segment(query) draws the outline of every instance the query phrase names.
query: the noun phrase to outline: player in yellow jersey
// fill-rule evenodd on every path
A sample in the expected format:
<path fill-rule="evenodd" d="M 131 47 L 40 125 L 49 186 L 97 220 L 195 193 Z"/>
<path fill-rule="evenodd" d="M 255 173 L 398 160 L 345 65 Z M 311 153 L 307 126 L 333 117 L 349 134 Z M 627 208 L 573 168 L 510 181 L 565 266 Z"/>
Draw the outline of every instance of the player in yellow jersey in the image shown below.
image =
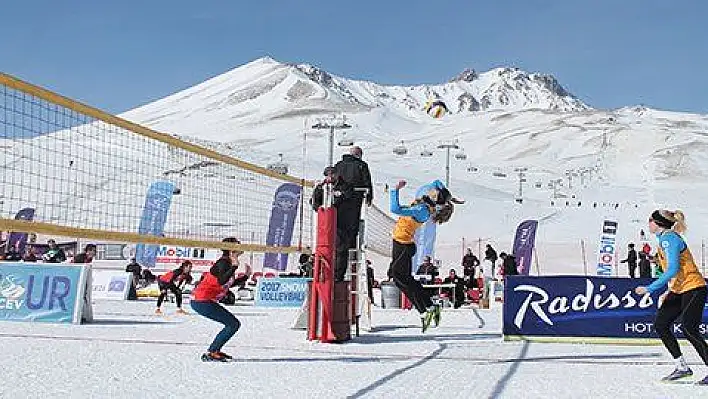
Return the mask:
<path fill-rule="evenodd" d="M 417 199 L 409 206 L 401 206 L 399 200 L 399 190 L 405 186 L 406 182 L 402 180 L 390 191 L 390 208 L 391 212 L 400 216 L 394 226 L 393 234 L 392 260 L 389 273 L 397 287 L 403 291 L 421 315 L 423 333 L 425 332 L 432 322 L 437 326 L 440 320 L 440 306 L 433 304 L 430 294 L 424 290 L 421 284 L 412 277 L 412 260 L 416 250 L 414 239 L 415 231 L 431 218 L 436 223 L 441 224 L 447 222 L 450 218 L 454 209 L 452 202 L 446 199 L 450 197 L 449 195 L 436 195 L 434 200 L 430 195 Z M 437 180 L 434 184 L 441 193 L 449 194 L 448 190 Z"/>
<path fill-rule="evenodd" d="M 672 331 L 674 321 L 681 316 L 681 327 L 684 335 L 693 346 L 705 364 L 708 365 L 708 345 L 699 331 L 707 293 L 705 279 L 701 274 L 685 241 L 680 234 L 686 230 L 684 214 L 680 211 L 655 210 L 649 220 L 649 228 L 651 233 L 655 234 L 660 244 L 656 253 L 657 262 L 663 272 L 662 276 L 647 287 L 641 286 L 635 289 L 637 294 L 653 293 L 668 287 L 667 291 L 661 295 L 655 323 L 656 330 L 663 343 L 674 359 L 676 366 L 674 371 L 661 380 L 665 382 L 672 382 L 692 376 L 693 372 L 688 366 L 683 356 L 678 342 Z M 708 386 L 708 376 L 696 383 Z"/>

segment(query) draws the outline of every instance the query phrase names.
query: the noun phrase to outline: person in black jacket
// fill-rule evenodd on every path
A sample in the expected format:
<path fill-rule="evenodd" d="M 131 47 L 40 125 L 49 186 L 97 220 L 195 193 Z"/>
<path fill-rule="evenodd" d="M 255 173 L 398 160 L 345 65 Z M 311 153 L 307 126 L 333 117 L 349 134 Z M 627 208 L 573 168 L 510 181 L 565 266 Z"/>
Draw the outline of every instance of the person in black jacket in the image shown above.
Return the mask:
<path fill-rule="evenodd" d="M 47 241 L 49 247 L 47 251 L 42 255 L 43 262 L 48 263 L 60 263 L 65 261 L 67 257 L 64 251 L 57 245 L 55 240 L 51 239 Z"/>
<path fill-rule="evenodd" d="M 364 199 L 369 207 L 373 200 L 373 188 L 368 164 L 362 160 L 363 151 L 359 146 L 353 146 L 348 154 L 343 155 L 342 159 L 335 166 L 335 176 L 351 188 L 353 192 L 350 198 L 343 197 L 337 207 L 337 241 L 335 275 L 335 281 L 343 281 L 347 270 L 349 250 L 356 247 L 356 239 L 359 232 L 359 223 L 361 215 L 361 209 Z M 356 189 L 367 189 L 365 193 Z"/>
<path fill-rule="evenodd" d="M 503 252 L 498 255 L 503 261 L 503 275 L 505 276 L 518 275 L 518 271 L 515 257 Z"/>
<path fill-rule="evenodd" d="M 638 257 L 639 255 L 639 272 L 641 278 L 651 278 L 651 255 L 650 255 L 643 251 L 640 251 Z"/>
<path fill-rule="evenodd" d="M 466 253 L 463 257 L 462 261 L 463 271 L 463 275 L 465 279 L 474 278 L 476 273 L 475 272 L 477 267 L 480 266 L 480 260 L 475 256 L 470 248 L 468 248 Z"/>
<path fill-rule="evenodd" d="M 496 262 L 498 258 L 497 253 L 494 249 L 490 244 L 486 244 L 485 256 L 485 260 L 489 260 L 491 264 L 492 270 L 492 274 L 494 271 L 494 267 Z"/>
<path fill-rule="evenodd" d="M 634 243 L 629 243 L 628 248 L 627 258 L 621 261 L 621 263 L 628 263 L 629 274 L 631 278 L 636 278 L 637 260 L 637 253 L 634 247 Z"/>

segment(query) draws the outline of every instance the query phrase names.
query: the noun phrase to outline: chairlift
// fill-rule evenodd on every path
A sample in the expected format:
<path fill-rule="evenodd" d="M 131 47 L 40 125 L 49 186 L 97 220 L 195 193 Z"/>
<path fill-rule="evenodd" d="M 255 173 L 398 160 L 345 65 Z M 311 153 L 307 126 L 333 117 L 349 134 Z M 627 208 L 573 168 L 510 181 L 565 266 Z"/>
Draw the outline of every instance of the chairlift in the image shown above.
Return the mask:
<path fill-rule="evenodd" d="M 470 172 L 477 172 L 480 170 L 476 167 L 471 165 L 467 167 L 467 171 Z"/>
<path fill-rule="evenodd" d="M 283 154 L 279 152 L 278 157 L 279 155 L 279 161 L 271 163 L 267 165 L 267 169 L 268 169 L 277 173 L 284 174 L 288 174 L 289 169 L 288 164 L 283 162 Z"/>
<path fill-rule="evenodd" d="M 537 181 L 535 184 L 535 188 L 540 189 L 541 189 L 543 184 L 542 183 L 541 181 Z"/>
<path fill-rule="evenodd" d="M 496 171 L 491 174 L 495 177 L 504 178 L 508 177 L 507 176 L 507 174 L 502 172 Z"/>
<path fill-rule="evenodd" d="M 465 160 L 467 159 L 467 155 L 463 152 L 459 152 L 455 154 L 455 158 L 458 160 Z"/>
<path fill-rule="evenodd" d="M 420 156 L 423 157 L 431 157 L 433 156 L 433 152 L 429 150 L 425 149 L 420 152 Z"/>
<path fill-rule="evenodd" d="M 343 136 L 338 142 L 338 146 L 345 147 L 353 146 L 355 144 L 354 143 L 353 139 L 347 137 L 345 132 L 344 134 L 343 132 Z"/>
<path fill-rule="evenodd" d="M 402 156 L 407 154 L 409 152 L 408 151 L 404 144 L 403 140 L 402 140 L 400 145 L 398 145 L 393 148 L 393 152 L 395 155 Z"/>

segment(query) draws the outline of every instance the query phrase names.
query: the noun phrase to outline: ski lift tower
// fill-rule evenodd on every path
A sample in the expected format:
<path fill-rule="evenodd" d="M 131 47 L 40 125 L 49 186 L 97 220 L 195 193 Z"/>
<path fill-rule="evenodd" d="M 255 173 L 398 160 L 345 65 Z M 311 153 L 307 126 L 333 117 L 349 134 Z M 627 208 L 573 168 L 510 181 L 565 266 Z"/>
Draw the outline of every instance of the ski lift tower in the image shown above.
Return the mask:
<path fill-rule="evenodd" d="M 526 180 L 526 176 L 525 172 L 529 169 L 526 167 L 518 167 L 513 170 L 518 173 L 519 183 L 518 192 L 516 200 L 517 203 L 521 204 L 523 201 L 523 184 Z"/>
<path fill-rule="evenodd" d="M 446 187 L 450 188 L 450 149 L 458 149 L 460 148 L 454 140 L 453 142 L 449 143 L 442 143 L 437 146 L 438 149 L 446 149 Z"/>
<path fill-rule="evenodd" d="M 348 129 L 352 127 L 346 120 L 346 116 L 342 116 L 340 119 L 333 117 L 327 120 L 320 120 L 311 127 L 314 129 L 328 129 L 329 131 L 328 161 L 327 166 L 333 166 L 334 138 L 336 129 Z"/>

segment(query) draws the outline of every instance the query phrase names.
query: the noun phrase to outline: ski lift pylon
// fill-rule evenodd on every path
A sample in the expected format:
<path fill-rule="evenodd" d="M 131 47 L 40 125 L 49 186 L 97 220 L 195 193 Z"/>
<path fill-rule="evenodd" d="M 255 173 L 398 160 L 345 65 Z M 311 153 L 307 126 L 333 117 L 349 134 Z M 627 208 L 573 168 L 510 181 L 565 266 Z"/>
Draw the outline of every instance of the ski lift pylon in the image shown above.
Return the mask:
<path fill-rule="evenodd" d="M 404 141 L 402 140 L 401 139 L 401 144 L 394 147 L 393 149 L 393 153 L 400 156 L 405 155 L 408 153 L 407 147 L 404 145 Z"/>

